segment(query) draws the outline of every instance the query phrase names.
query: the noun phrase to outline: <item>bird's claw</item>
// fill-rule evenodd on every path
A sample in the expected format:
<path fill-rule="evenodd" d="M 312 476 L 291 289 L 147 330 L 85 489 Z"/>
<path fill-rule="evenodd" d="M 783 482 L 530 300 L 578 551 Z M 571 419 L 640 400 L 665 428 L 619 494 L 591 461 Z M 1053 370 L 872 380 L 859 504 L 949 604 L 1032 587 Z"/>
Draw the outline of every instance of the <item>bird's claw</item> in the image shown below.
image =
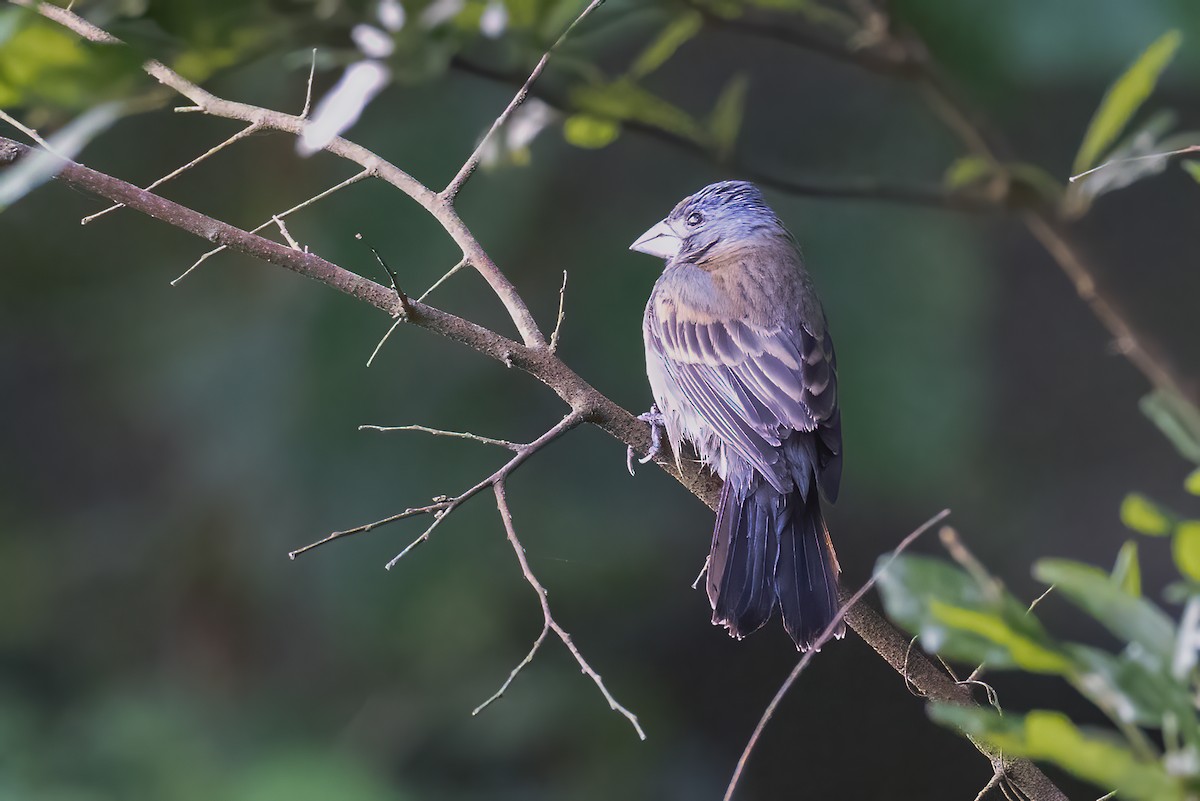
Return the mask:
<path fill-rule="evenodd" d="M 664 419 L 656 404 L 652 404 L 650 410 L 637 416 L 638 420 L 649 423 L 651 427 L 651 447 L 645 456 L 637 460 L 639 464 L 646 464 L 655 459 L 662 452 L 662 435 L 664 428 Z M 635 475 L 633 463 L 635 455 L 634 448 L 630 445 L 627 449 L 627 468 L 631 476 Z"/>

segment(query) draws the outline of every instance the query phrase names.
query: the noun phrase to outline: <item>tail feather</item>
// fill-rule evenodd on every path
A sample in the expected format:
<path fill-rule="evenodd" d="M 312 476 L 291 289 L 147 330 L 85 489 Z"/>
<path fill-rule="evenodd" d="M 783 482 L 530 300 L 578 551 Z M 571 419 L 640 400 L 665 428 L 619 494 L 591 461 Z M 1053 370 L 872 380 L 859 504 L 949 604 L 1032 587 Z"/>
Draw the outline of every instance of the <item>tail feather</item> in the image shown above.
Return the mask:
<path fill-rule="evenodd" d="M 772 615 L 776 601 L 772 578 L 778 549 L 778 537 L 769 507 L 739 500 L 727 483 L 722 491 L 709 561 L 707 587 L 715 624 L 725 625 L 732 636 L 740 639 L 763 626 Z"/>
<path fill-rule="evenodd" d="M 738 498 L 727 483 L 721 494 L 708 568 L 707 587 L 715 624 L 724 625 L 731 635 L 740 639 L 764 625 L 778 606 L 782 612 L 785 628 L 801 651 L 811 647 L 836 614 L 838 565 L 823 517 L 818 494 L 810 491 L 807 498 L 798 489 L 784 496 L 765 484 L 754 489 L 744 498 Z"/>
<path fill-rule="evenodd" d="M 792 495 L 791 514 L 781 538 L 781 550 L 776 575 L 776 582 L 785 629 L 800 649 L 805 650 L 812 646 L 833 619 L 838 609 L 837 582 L 839 568 L 820 507 L 820 500 L 816 493 L 811 493 L 806 501 Z M 835 633 L 839 637 L 845 633 L 843 625 Z"/>

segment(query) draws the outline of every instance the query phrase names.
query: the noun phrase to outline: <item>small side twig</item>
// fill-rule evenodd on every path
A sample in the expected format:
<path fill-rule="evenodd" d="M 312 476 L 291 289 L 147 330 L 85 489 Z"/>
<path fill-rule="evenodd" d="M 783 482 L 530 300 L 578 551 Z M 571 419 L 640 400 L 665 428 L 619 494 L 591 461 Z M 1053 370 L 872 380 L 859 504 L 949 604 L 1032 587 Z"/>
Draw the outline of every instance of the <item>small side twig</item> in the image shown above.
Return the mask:
<path fill-rule="evenodd" d="M 504 440 L 491 438 L 468 432 L 458 432 L 432 428 L 421 425 L 384 426 L 368 424 L 358 426 L 359 431 L 370 430 L 382 432 L 405 431 L 414 431 L 426 433 L 436 436 L 463 439 L 504 448 L 518 453 L 524 445 Z"/>
<path fill-rule="evenodd" d="M 430 286 L 418 299 L 422 302 L 436 289 L 455 274 L 469 265 L 469 261 L 465 257 L 458 261 L 455 265 Z"/>
<path fill-rule="evenodd" d="M 829 641 L 841 627 L 844 616 L 875 584 L 897 556 L 919 537 L 950 514 L 950 509 L 944 509 L 922 524 L 905 537 L 893 551 L 889 560 L 874 573 L 869 580 L 844 603 L 811 647 L 804 654 L 780 687 L 762 715 L 738 761 L 729 784 L 723 797 L 723 801 L 728 801 L 732 798 L 747 763 L 767 724 L 788 692 L 822 646 Z"/>
<path fill-rule="evenodd" d="M 283 219 L 274 215 L 273 220 L 276 224 L 281 234 L 285 240 L 293 250 L 301 251 L 305 250 L 291 235 Z"/>
<path fill-rule="evenodd" d="M 499 514 L 507 536 L 519 563 L 524 577 L 537 594 L 543 613 L 543 628 L 527 655 L 510 674 L 498 691 L 476 708 L 472 714 L 477 714 L 502 696 L 522 669 L 531 662 L 550 632 L 554 633 L 569 651 L 583 672 L 591 679 L 608 703 L 612 710 L 624 716 L 631 724 L 640 739 L 644 740 L 646 736 L 636 715 L 618 702 L 605 685 L 600 674 L 592 668 L 573 641 L 571 635 L 553 618 L 548 601 L 548 593 L 531 570 L 523 546 L 516 533 L 511 511 L 508 504 L 504 479 L 500 478 L 493 485 Z"/>
<path fill-rule="evenodd" d="M 34 129 L 27 126 L 1 109 L 0 110 L 0 119 L 6 122 L 10 125 L 23 133 L 40 146 L 49 152 L 57 155 L 61 155 L 54 150 L 53 146 Z"/>
<path fill-rule="evenodd" d="M 263 126 L 257 122 L 252 122 L 244 128 L 180 167 L 161 177 L 143 188 L 148 191 L 154 189 L 202 163 L 222 150 L 251 135 L 261 130 Z M 121 204 L 115 204 L 95 213 L 84 217 L 80 221 L 81 225 L 86 225 L 125 206 Z"/>
<path fill-rule="evenodd" d="M 312 100 L 318 49 L 314 47 L 312 51 L 310 70 L 306 87 L 306 93 L 303 108 L 299 116 L 302 119 L 308 119 L 311 109 Z"/>
<path fill-rule="evenodd" d="M 559 293 L 559 303 L 556 321 L 548 346 L 551 353 L 555 353 L 558 347 L 561 327 L 564 320 L 565 312 L 565 291 L 567 286 L 568 274 L 564 269 L 562 283 Z"/>
<path fill-rule="evenodd" d="M 541 57 L 525 82 L 502 112 L 494 121 L 475 149 L 450 182 L 439 194 L 447 203 L 452 203 L 462 188 L 477 168 L 489 141 L 526 99 L 532 85 L 542 73 L 550 57 L 580 23 L 606 0 L 592 0 Z"/>
<path fill-rule="evenodd" d="M 339 183 L 282 212 L 272 215 L 271 219 L 250 230 L 248 233 L 257 233 L 298 211 L 368 177 L 373 173 L 368 169 L 364 169 Z M 181 274 L 169 283 L 173 286 L 178 284 L 205 261 L 227 249 L 228 245 L 222 245 L 204 253 L 190 266 Z"/>
<path fill-rule="evenodd" d="M 452 497 L 443 496 L 436 498 L 427 506 L 410 508 L 393 515 L 349 529 L 333 532 L 321 539 L 289 553 L 289 557 L 293 559 L 302 554 L 333 541 L 375 529 L 408 518 L 423 515 L 434 515 L 436 519 L 432 525 L 400 553 L 384 566 L 390 570 L 398 561 L 415 547 L 428 539 L 431 532 L 446 517 L 464 503 L 494 484 L 506 478 L 530 457 L 555 440 L 583 422 L 584 414 L 573 410 L 555 425 L 536 439 L 515 449 L 515 455 L 496 471 L 459 495 Z"/>

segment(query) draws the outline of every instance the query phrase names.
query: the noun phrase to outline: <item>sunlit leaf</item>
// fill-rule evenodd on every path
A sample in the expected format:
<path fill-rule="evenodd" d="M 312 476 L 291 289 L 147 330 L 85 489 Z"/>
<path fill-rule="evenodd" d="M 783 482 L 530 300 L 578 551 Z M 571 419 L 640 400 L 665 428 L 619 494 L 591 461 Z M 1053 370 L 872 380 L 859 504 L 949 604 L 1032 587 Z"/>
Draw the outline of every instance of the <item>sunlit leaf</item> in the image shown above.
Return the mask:
<path fill-rule="evenodd" d="M 1076 174 L 1083 172 L 1099 163 L 1106 150 L 1116 139 L 1132 117 L 1153 91 L 1162 72 L 1171 61 L 1182 40 L 1181 32 L 1172 29 L 1148 47 L 1130 67 L 1108 90 L 1089 124 L 1072 170 Z"/>
<path fill-rule="evenodd" d="M 702 28 L 703 18 L 699 11 L 689 9 L 673 18 L 658 36 L 641 53 L 630 68 L 628 75 L 632 80 L 639 80 L 659 68 L 675 54 L 680 47 L 696 35 Z"/>
<path fill-rule="evenodd" d="M 1185 160 L 1181 162 L 1181 166 L 1192 178 L 1198 182 L 1200 182 L 1200 161 L 1194 160 Z"/>
<path fill-rule="evenodd" d="M 930 600 L 930 612 L 934 618 L 955 632 L 976 635 L 991 646 L 978 654 L 978 659 L 994 667 L 1015 666 L 1031 672 L 1061 674 L 1070 670 L 1070 662 L 1059 652 L 1018 630 L 1000 615 L 994 612 L 972 610 L 943 604 L 935 598 Z M 946 649 L 938 649 L 945 654 Z M 950 639 L 957 635 L 952 633 Z"/>
<path fill-rule="evenodd" d="M 1141 575 L 1137 541 L 1129 540 L 1124 543 L 1119 552 L 1111 574 L 1111 580 L 1126 593 L 1135 597 L 1141 597 Z"/>
<path fill-rule="evenodd" d="M 709 119 L 709 129 L 719 159 L 727 159 L 734 150 L 743 119 L 746 96 L 749 84 L 748 76 L 743 73 L 739 73 L 731 78 L 720 94 Z"/>
<path fill-rule="evenodd" d="M 986 661 L 992 668 L 1021 667 L 1031 671 L 1057 673 L 1068 671 L 1070 665 L 1033 615 L 1026 613 L 1026 607 L 997 585 L 984 587 L 964 571 L 943 560 L 920 556 L 901 555 L 882 571 L 879 586 L 887 614 L 907 630 L 920 635 L 924 647 L 947 658 L 977 663 Z"/>
<path fill-rule="evenodd" d="M 15 14 L 6 14 L 0 27 L 5 37 L 0 53 L 0 107 L 41 104 L 69 110 L 84 110 L 101 101 L 122 96 L 134 85 L 133 80 L 139 73 L 139 59 L 129 47 L 89 43 L 64 28 L 18 8 Z"/>
<path fill-rule="evenodd" d="M 1151 602 L 1128 593 L 1110 579 L 1107 573 L 1097 567 L 1069 560 L 1057 559 L 1042 559 L 1035 564 L 1033 574 L 1043 582 L 1051 584 L 1075 605 L 1093 617 L 1124 642 L 1136 642 L 1165 665 L 1169 663 L 1174 643 L 1174 626 L 1170 618 Z"/>
<path fill-rule="evenodd" d="M 578 87 L 571 94 L 573 105 L 582 112 L 588 112 L 595 116 L 622 121 L 637 122 L 672 133 L 704 146 L 710 145 L 708 131 L 688 113 L 628 80 L 619 80 L 606 84 L 597 84 Z"/>
<path fill-rule="evenodd" d="M 1185 479 L 1184 486 L 1185 490 L 1190 494 L 1200 496 L 1200 469 L 1196 469 Z"/>
<path fill-rule="evenodd" d="M 1171 520 L 1153 501 L 1139 493 L 1130 493 L 1123 499 L 1119 513 L 1121 521 L 1127 528 L 1146 535 L 1159 536 L 1168 534 L 1171 530 Z"/>
<path fill-rule="evenodd" d="M 1121 741 L 1107 733 L 1087 731 L 1079 728 L 1064 715 L 1049 711 L 1034 711 L 1023 716 L 1010 713 L 1002 716 L 987 708 L 933 704 L 930 710 L 931 717 L 937 722 L 953 727 L 1002 751 L 1007 758 L 1021 756 L 1051 763 L 1099 787 L 1103 793 L 1116 789 L 1121 798 L 1139 801 L 1183 801 L 1185 790 L 1182 780 L 1169 775 L 1161 763 L 1141 760 Z"/>
<path fill-rule="evenodd" d="M 1176 527 L 1172 543 L 1172 552 L 1176 565 L 1184 577 L 1200 583 L 1200 521 L 1190 520 L 1179 523 Z"/>
<path fill-rule="evenodd" d="M 1156 390 L 1140 400 L 1139 407 L 1145 416 L 1149 418 L 1172 443 L 1180 454 L 1194 463 L 1200 465 L 1200 411 L 1188 401 L 1174 393 L 1163 390 Z"/>
<path fill-rule="evenodd" d="M 621 130 L 620 124 L 612 120 L 601 118 L 586 114 L 576 114 L 567 118 L 564 123 L 563 130 L 564 138 L 570 143 L 580 148 L 596 149 L 605 147 L 617 139 Z"/>
<path fill-rule="evenodd" d="M 986 180 L 996 175 L 996 164 L 990 159 L 979 156 L 964 156 L 954 161 L 946 170 L 943 181 L 944 185 L 949 189 L 960 189 Z"/>

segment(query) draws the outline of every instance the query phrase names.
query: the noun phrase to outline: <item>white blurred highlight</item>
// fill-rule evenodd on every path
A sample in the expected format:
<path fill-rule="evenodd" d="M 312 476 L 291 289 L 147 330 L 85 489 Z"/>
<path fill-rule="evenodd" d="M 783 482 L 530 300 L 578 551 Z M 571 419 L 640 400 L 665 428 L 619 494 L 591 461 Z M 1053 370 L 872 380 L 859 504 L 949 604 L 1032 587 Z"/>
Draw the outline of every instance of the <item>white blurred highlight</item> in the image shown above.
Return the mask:
<path fill-rule="evenodd" d="M 367 105 L 390 80 L 390 69 L 378 61 L 364 60 L 350 65 L 336 85 L 318 103 L 312 118 L 305 126 L 297 143 L 297 150 L 303 156 L 308 156 L 322 149 L 356 122 Z"/>
<path fill-rule="evenodd" d="M 394 50 L 395 44 L 390 35 L 386 32 L 373 26 L 365 24 L 358 24 L 351 30 L 351 38 L 362 54 L 370 58 L 381 59 L 390 56 Z"/>
<path fill-rule="evenodd" d="M 377 10 L 377 16 L 378 20 L 385 30 L 394 33 L 399 31 L 403 28 L 406 18 L 405 10 L 398 0 L 380 0 Z"/>
<path fill-rule="evenodd" d="M 435 0 L 421 13 L 421 24 L 427 28 L 434 28 L 450 20 L 463 10 L 465 6 L 465 0 Z"/>
<path fill-rule="evenodd" d="M 490 0 L 483 13 L 480 20 L 480 30 L 488 38 L 499 38 L 504 32 L 508 23 L 508 12 L 503 0 Z"/>

